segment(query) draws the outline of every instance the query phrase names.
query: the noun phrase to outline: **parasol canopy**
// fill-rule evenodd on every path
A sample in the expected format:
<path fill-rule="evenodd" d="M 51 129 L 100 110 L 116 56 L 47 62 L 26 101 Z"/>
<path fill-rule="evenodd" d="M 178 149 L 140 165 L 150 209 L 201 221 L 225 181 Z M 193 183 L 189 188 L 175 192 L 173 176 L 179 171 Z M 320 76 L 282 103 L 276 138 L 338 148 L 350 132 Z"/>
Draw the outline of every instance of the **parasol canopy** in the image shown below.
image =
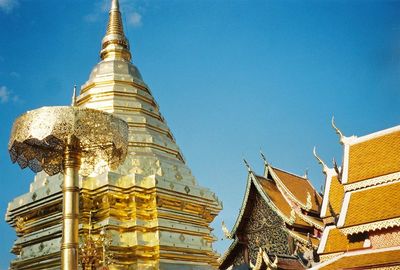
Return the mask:
<path fill-rule="evenodd" d="M 51 107 L 43 107 L 35 110 L 29 111 L 19 117 L 14 123 L 12 130 L 8 147 L 11 159 L 13 163 L 17 162 L 22 169 L 28 167 L 36 173 L 44 170 L 47 174 L 52 175 L 63 172 L 63 168 L 64 150 L 67 145 L 68 138 L 73 137 L 78 140 L 81 156 L 81 165 L 79 175 L 86 176 L 92 173 L 98 164 L 105 164 L 114 169 L 122 163 L 127 155 L 128 135 L 128 126 L 126 122 L 114 115 L 93 109 L 70 106 L 53 106 Z"/>

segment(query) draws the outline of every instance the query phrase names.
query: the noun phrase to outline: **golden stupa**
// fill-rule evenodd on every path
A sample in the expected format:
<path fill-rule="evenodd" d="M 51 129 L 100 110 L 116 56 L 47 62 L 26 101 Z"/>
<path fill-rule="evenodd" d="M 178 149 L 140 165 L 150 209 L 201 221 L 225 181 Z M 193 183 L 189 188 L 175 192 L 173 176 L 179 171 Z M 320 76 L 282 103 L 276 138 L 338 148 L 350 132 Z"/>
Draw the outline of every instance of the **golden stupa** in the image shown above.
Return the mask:
<path fill-rule="evenodd" d="M 84 108 L 91 108 L 111 113 L 126 121 L 129 127 L 128 146 L 128 153 L 124 163 L 116 170 L 109 169 L 97 176 L 80 177 L 80 202 L 79 235 L 83 242 L 89 233 L 95 237 L 105 233 L 110 237 L 107 249 L 108 269 L 214 269 L 217 265 L 217 255 L 213 252 L 212 243 L 217 239 L 212 234 L 211 223 L 222 207 L 221 203 L 212 191 L 199 185 L 186 164 L 173 136 L 160 112 L 148 86 L 144 83 L 139 71 L 131 62 L 131 54 L 128 41 L 124 33 L 118 0 L 112 0 L 107 31 L 102 43 L 101 60 L 93 69 L 88 80 L 81 88 L 80 94 L 76 100 L 76 106 Z M 60 251 L 62 228 L 61 224 L 62 212 L 62 174 L 50 176 L 42 172 L 36 175 L 29 192 L 16 198 L 9 204 L 6 216 L 7 222 L 16 229 L 17 237 L 11 251 L 17 255 L 10 265 L 10 269 L 60 269 Z M 99 163 L 98 167 L 106 165 Z"/>

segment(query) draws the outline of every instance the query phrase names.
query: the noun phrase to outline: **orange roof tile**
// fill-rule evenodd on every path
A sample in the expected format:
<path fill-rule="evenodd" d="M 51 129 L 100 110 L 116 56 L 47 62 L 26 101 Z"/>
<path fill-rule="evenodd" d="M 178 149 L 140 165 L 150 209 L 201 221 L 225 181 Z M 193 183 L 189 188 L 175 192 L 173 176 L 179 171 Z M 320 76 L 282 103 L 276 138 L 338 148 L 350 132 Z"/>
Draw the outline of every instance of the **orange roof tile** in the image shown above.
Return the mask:
<path fill-rule="evenodd" d="M 400 182 L 397 182 L 389 184 L 375 187 L 353 192 L 350 197 L 349 205 L 346 214 L 343 227 L 347 227 L 389 219 L 400 217 L 400 198 L 399 194 L 400 188 Z"/>
<path fill-rule="evenodd" d="M 337 176 L 333 176 L 331 180 L 330 188 L 329 193 L 329 202 L 328 209 L 327 213 L 331 213 L 331 215 L 333 215 L 332 211 L 337 215 L 340 213 L 344 196 L 344 188 L 342 184 L 339 181 Z"/>
<path fill-rule="evenodd" d="M 352 183 L 400 171 L 400 131 L 396 131 L 388 134 L 373 138 L 372 139 L 351 145 L 349 150 L 348 179 L 347 183 Z"/>
<path fill-rule="evenodd" d="M 322 199 L 316 190 L 312 186 L 308 180 L 299 176 L 292 174 L 276 168 L 273 168 L 273 170 L 276 174 L 282 183 L 297 200 L 304 205 L 307 205 L 307 200 L 308 192 L 311 196 L 312 200 L 312 210 L 316 212 L 320 212 L 320 208 L 322 203 Z"/>
<path fill-rule="evenodd" d="M 363 242 L 365 241 L 350 242 L 347 236 L 343 234 L 340 230 L 336 228 L 332 228 L 329 232 L 327 240 L 322 254 L 341 252 L 351 250 L 363 249 Z M 328 232 L 323 232 L 326 233 Z"/>
<path fill-rule="evenodd" d="M 279 190 L 274 181 L 265 179 L 265 178 L 258 176 L 257 175 L 257 180 L 261 185 L 265 194 L 269 197 L 272 202 L 287 219 L 290 219 L 291 215 L 292 208 L 283 196 L 281 192 Z M 309 227 L 310 225 L 298 217 L 296 215 L 296 219 L 294 223 L 297 225 L 305 226 Z"/>
<path fill-rule="evenodd" d="M 383 251 L 376 250 L 376 252 L 370 253 L 365 253 L 356 255 L 352 255 L 348 254 L 338 260 L 334 261 L 330 264 L 318 269 L 328 270 L 333 269 L 331 270 L 346 269 L 353 269 L 360 266 L 360 269 L 371 269 L 372 267 L 376 267 L 391 266 L 400 265 L 400 250 L 395 250 Z"/>

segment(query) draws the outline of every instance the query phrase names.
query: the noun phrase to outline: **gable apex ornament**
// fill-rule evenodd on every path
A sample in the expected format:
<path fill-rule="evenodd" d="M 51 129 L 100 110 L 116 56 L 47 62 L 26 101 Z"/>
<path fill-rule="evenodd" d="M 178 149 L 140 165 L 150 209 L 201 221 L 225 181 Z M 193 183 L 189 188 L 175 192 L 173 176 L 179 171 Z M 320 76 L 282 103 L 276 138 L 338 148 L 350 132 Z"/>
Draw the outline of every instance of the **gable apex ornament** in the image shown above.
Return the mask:
<path fill-rule="evenodd" d="M 305 179 L 308 179 L 309 170 L 307 167 L 303 176 L 301 176 Z"/>
<path fill-rule="evenodd" d="M 266 166 L 270 165 L 269 164 L 266 157 L 260 148 L 260 154 L 264 162 L 264 165 Z"/>
<path fill-rule="evenodd" d="M 248 171 L 248 172 L 252 172 L 252 170 L 249 164 L 245 158 L 243 158 L 244 163 Z"/>
<path fill-rule="evenodd" d="M 331 124 L 334 129 L 337 135 L 338 133 L 339 137 L 339 140 L 342 145 L 344 142 L 345 137 L 341 131 L 337 127 L 334 120 L 334 116 L 332 116 Z"/>
<path fill-rule="evenodd" d="M 321 163 L 323 170 L 323 172 L 326 174 L 327 173 L 329 169 L 328 167 L 322 159 L 317 155 L 316 151 L 316 147 L 314 146 L 313 150 L 313 154 L 317 160 L 320 165 Z"/>
<path fill-rule="evenodd" d="M 348 144 L 352 142 L 357 136 L 352 135 L 354 136 L 348 137 L 344 136 L 342 132 L 336 125 L 334 120 L 334 116 L 332 116 L 331 124 L 335 131 L 339 136 L 339 140 L 342 145 L 344 144 Z"/>

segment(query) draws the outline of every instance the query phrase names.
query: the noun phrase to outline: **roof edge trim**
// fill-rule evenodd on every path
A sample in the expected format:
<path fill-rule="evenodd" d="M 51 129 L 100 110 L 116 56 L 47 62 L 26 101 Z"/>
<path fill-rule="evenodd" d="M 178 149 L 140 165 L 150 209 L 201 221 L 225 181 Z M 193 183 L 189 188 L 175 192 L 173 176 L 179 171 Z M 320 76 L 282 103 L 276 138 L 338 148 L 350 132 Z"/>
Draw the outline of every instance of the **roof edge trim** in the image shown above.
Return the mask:
<path fill-rule="evenodd" d="M 263 189 L 255 178 L 253 178 L 253 181 L 254 185 L 261 196 L 270 207 L 287 223 L 291 225 L 295 222 L 291 220 L 291 218 L 286 217 L 274 203 L 268 198 L 268 195 L 266 195 Z M 267 178 L 266 180 L 268 181 Z"/>
<path fill-rule="evenodd" d="M 358 233 L 360 233 L 368 231 L 375 231 L 377 230 L 391 228 L 396 227 L 400 227 L 400 218 L 398 217 L 396 218 L 383 220 L 364 224 L 352 226 L 350 227 L 340 228 L 340 231 L 346 235 L 350 235 Z"/>
<path fill-rule="evenodd" d="M 231 231 L 231 234 L 234 238 L 236 233 L 236 232 L 241 222 L 245 209 L 247 205 L 250 189 L 252 181 L 251 178 L 252 172 L 249 172 L 248 174 L 246 186 L 246 190 L 243 198 L 241 208 L 239 214 L 233 227 Z"/>
<path fill-rule="evenodd" d="M 315 211 L 308 209 L 306 205 L 303 203 L 297 198 L 294 195 L 284 184 L 279 178 L 274 171 L 274 170 L 270 165 L 269 167 L 271 176 L 272 176 L 274 181 L 285 190 L 285 191 L 293 200 L 299 204 L 301 208 L 307 211 L 311 211 L 315 212 Z M 279 170 L 281 169 L 276 168 Z M 305 178 L 302 179 L 306 180 Z M 314 188 L 313 185 L 312 187 Z M 292 175 L 294 175 L 293 173 Z"/>
<path fill-rule="evenodd" d="M 354 138 L 354 140 L 350 141 L 349 144 L 352 145 L 364 142 L 372 139 L 386 135 L 397 131 L 400 131 L 400 125 L 398 125 L 396 126 L 382 130 L 375 132 L 359 137 Z"/>
<path fill-rule="evenodd" d="M 358 181 L 354 183 L 344 185 L 344 188 L 346 192 L 351 191 L 355 191 L 364 188 L 378 187 L 386 183 L 390 183 L 400 179 L 400 172 L 397 172 L 385 175 Z"/>
<path fill-rule="evenodd" d="M 329 196 L 331 187 L 331 183 L 333 178 L 336 174 L 336 173 L 333 169 L 329 169 L 327 172 L 326 178 L 326 182 L 325 186 L 323 199 L 321 209 L 320 217 L 323 218 L 327 217 L 327 211 L 329 203 Z"/>

